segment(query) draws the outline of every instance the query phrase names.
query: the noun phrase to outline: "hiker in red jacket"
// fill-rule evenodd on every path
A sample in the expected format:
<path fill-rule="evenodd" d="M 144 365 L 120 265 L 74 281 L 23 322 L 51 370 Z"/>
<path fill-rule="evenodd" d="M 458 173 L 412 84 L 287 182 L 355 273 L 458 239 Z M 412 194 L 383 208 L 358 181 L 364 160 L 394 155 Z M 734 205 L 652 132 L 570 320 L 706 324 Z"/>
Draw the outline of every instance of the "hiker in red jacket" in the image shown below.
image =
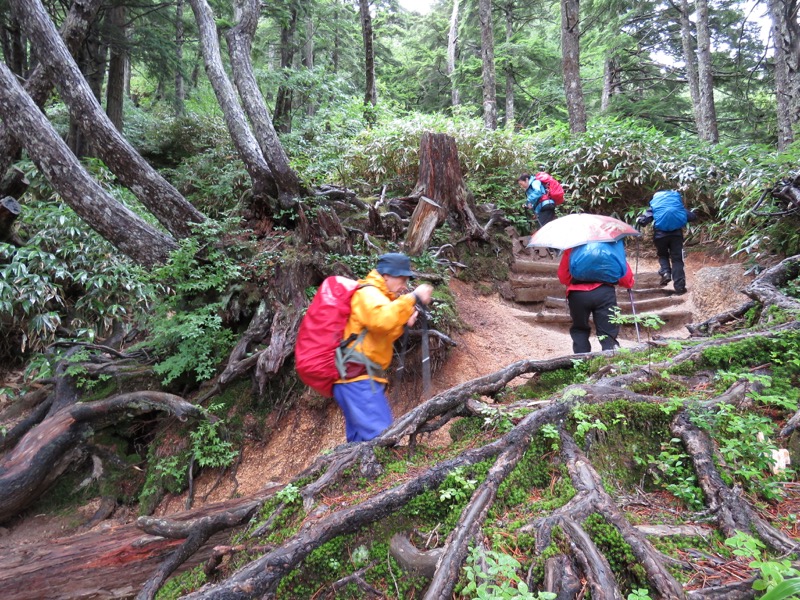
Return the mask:
<path fill-rule="evenodd" d="M 602 350 L 611 350 L 618 346 L 617 338 L 620 325 L 612 323 L 610 319 L 617 304 L 615 284 L 593 281 L 575 280 L 570 271 L 570 259 L 573 249 L 566 249 L 563 254 L 558 269 L 558 277 L 561 283 L 565 285 L 569 310 L 572 321 L 570 332 L 573 343 L 573 353 L 591 353 L 589 316 L 591 315 L 595 324 L 595 328 Z M 626 271 L 616 284 L 626 288 L 632 288 L 634 284 L 634 275 L 629 264 L 625 262 Z"/>

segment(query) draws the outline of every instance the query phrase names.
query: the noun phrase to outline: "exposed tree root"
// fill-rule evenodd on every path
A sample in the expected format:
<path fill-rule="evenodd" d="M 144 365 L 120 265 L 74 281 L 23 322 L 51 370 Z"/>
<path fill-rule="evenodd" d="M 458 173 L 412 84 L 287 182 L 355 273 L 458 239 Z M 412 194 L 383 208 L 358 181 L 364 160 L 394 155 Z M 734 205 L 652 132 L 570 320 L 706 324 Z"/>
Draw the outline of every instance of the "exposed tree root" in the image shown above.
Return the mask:
<path fill-rule="evenodd" d="M 724 483 L 714 463 L 713 456 L 714 449 L 712 441 L 707 434 L 692 424 L 685 411 L 675 417 L 672 427 L 673 434 L 681 438 L 693 462 L 698 481 L 711 511 L 716 515 L 719 526 L 725 537 L 731 537 L 740 531 L 746 533 L 754 532 L 771 548 L 780 553 L 796 552 L 800 546 L 800 542 L 792 539 L 770 525 L 767 521 L 760 517 L 750 504 L 742 495 L 742 490 L 736 487 L 732 489 Z"/>
<path fill-rule="evenodd" d="M 0 460 L 0 523 L 22 511 L 44 492 L 66 468 L 81 456 L 84 443 L 96 427 L 101 427 L 125 414 L 141 414 L 154 410 L 166 411 L 182 419 L 188 416 L 202 417 L 201 411 L 195 406 L 174 395 L 156 392 L 137 392 L 121 395 L 95 402 L 68 406 L 46 419 L 26 434 L 16 446 Z"/>

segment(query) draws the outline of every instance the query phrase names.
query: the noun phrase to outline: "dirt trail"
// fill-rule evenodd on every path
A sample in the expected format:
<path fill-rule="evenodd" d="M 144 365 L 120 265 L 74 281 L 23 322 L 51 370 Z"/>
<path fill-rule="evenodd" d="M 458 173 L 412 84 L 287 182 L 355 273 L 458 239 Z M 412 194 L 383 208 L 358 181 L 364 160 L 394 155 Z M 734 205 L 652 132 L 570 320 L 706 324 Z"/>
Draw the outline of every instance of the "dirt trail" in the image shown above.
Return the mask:
<path fill-rule="evenodd" d="M 459 345 L 450 350 L 446 362 L 433 378 L 432 395 L 463 382 L 498 370 L 517 360 L 528 358 L 543 359 L 571 353 L 571 341 L 566 327 L 532 325 L 518 319 L 519 306 L 503 299 L 497 294 L 481 295 L 475 286 L 453 279 L 449 284 L 456 299 L 458 313 L 467 329 L 452 336 Z M 319 454 L 345 442 L 344 425 L 341 414 L 333 401 L 314 409 L 315 403 L 301 400 L 293 409 L 279 419 L 267 424 L 269 431 L 263 431 L 246 443 L 237 467 L 224 473 L 204 472 L 195 483 L 195 505 L 253 493 L 270 481 L 285 482 L 310 465 Z M 31 515 L 0 529 L 0 548 L 7 548 L 35 540 L 71 534 L 81 522 L 86 521 L 96 507 L 92 504 L 82 508 L 79 514 L 67 516 Z M 413 384 L 389 394 L 395 417 L 406 413 L 422 401 Z M 704 309 L 697 312 L 699 320 L 741 304 L 747 298 L 721 293 L 711 304 L 704 296 Z M 687 278 L 691 295 L 697 273 L 704 266 L 721 266 L 725 262 L 698 252 L 687 256 Z M 156 513 L 162 515 L 185 509 L 186 494 L 165 498 Z M 130 509 L 118 509 L 114 516 L 101 526 L 128 521 L 136 517 Z M 644 256 L 639 263 L 640 272 L 658 269 L 653 258 Z M 446 444 L 449 437 L 443 430 L 422 442 Z M 686 329 L 659 332 L 668 337 L 687 337 Z M 628 347 L 637 343 L 623 334 L 620 339 L 621 346 Z"/>
<path fill-rule="evenodd" d="M 494 372 L 515 361 L 528 358 L 545 359 L 571 353 L 571 340 L 566 327 L 548 327 L 526 323 L 516 318 L 521 308 L 514 303 L 502 299 L 497 293 L 482 295 L 473 286 L 452 278 L 450 286 L 456 300 L 458 313 L 467 330 L 452 336 L 459 345 L 450 350 L 446 362 L 433 378 L 431 396 L 470 379 Z M 234 480 L 226 476 L 221 480 L 207 473 L 198 481 L 197 498 L 210 501 L 225 500 L 234 492 L 241 494 L 252 494 L 269 481 L 285 482 L 312 463 L 317 455 L 345 442 L 343 418 L 332 400 L 323 408 L 312 408 L 309 403 L 301 402 L 275 426 L 266 443 L 246 445 Z M 402 415 L 421 402 L 416 389 L 392 391 L 390 398 L 395 417 Z M 697 271 L 707 266 L 719 266 L 722 262 L 702 254 L 689 255 L 686 264 L 690 294 Z M 158 512 L 163 514 L 183 509 L 185 497 L 176 497 L 163 502 Z M 746 299 L 727 296 L 720 299 L 723 305 L 711 308 L 711 315 L 738 305 Z M 655 258 L 644 256 L 639 263 L 640 273 L 658 269 Z M 689 334 L 684 327 L 658 332 L 667 337 L 685 338 Z M 619 340 L 623 348 L 636 345 L 635 339 L 623 333 Z M 447 443 L 447 432 L 440 432 L 425 443 Z M 599 350 L 599 343 L 592 337 L 593 349 Z"/>

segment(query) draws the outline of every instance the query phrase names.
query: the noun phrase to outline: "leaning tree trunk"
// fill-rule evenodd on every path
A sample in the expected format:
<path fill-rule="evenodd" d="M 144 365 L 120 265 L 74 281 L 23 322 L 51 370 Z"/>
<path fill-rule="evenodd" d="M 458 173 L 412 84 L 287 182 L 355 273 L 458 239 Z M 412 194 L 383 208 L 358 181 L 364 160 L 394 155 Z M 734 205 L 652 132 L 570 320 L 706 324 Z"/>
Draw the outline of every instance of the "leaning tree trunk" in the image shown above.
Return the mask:
<path fill-rule="evenodd" d="M 171 251 L 177 248 L 177 244 L 169 237 L 153 228 L 133 212 L 107 194 L 82 166 L 40 110 L 18 84 L 12 72 L 0 62 L 0 115 L 11 134 L 22 141 L 30 157 L 67 204 L 91 227 L 125 254 L 140 264 L 149 265 L 164 262 Z"/>
<path fill-rule="evenodd" d="M 61 33 L 64 43 L 71 55 L 76 55 L 89 30 L 91 24 L 94 20 L 102 0 L 76 0 L 72 4 L 69 12 L 62 25 Z M 37 106 L 42 107 L 49 98 L 53 87 L 53 83 L 48 74 L 41 65 L 37 65 L 30 75 L 25 83 L 25 89 Z M 21 145 L 1 123 L 0 125 L 0 180 L 21 151 Z"/>
<path fill-rule="evenodd" d="M 251 178 L 253 186 L 253 198 L 256 208 L 263 214 L 269 215 L 271 211 L 268 207 L 267 196 L 277 197 L 278 190 L 275 179 L 248 124 L 247 118 L 237 100 L 235 91 L 226 73 L 222 62 L 213 12 L 206 0 L 189 0 L 199 28 L 200 44 L 208 76 L 224 115 L 228 130 L 235 146 Z"/>
<path fill-rule="evenodd" d="M 40 0 L 10 0 L 10 4 L 17 14 L 36 48 L 37 55 L 49 72 L 70 112 L 71 118 L 78 124 L 94 150 L 125 187 L 129 188 L 166 229 L 176 236 L 185 237 L 191 234 L 191 223 L 203 222 L 204 216 L 154 169 L 138 153 L 115 128 L 90 90 L 78 67 L 61 39 Z"/>
<path fill-rule="evenodd" d="M 479 0 L 479 15 L 481 34 L 482 82 L 483 96 L 483 114 L 484 126 L 488 129 L 493 130 L 497 128 L 496 81 L 494 54 L 494 38 L 492 16 L 492 5 L 491 0 Z"/>
<path fill-rule="evenodd" d="M 454 219 L 457 227 L 464 231 L 467 236 L 485 239 L 485 233 L 476 220 L 472 208 L 475 200 L 465 186 L 455 139 L 445 134 L 437 134 L 426 132 L 422 137 L 420 143 L 420 164 L 418 181 L 410 196 L 415 197 L 427 197 L 443 208 L 438 225 L 448 216 Z M 421 251 L 427 244 L 427 239 L 423 242 L 407 238 L 407 243 Z"/>
<path fill-rule="evenodd" d="M 278 187 L 279 195 L 292 198 L 309 193 L 303 187 L 299 178 L 292 168 L 275 130 L 264 99 L 255 78 L 250 57 L 252 41 L 258 23 L 260 0 L 240 0 L 235 9 L 240 15 L 238 24 L 227 32 L 226 37 L 229 49 L 234 80 L 244 107 L 252 125 L 256 139 Z"/>
<path fill-rule="evenodd" d="M 561 0 L 561 18 L 562 64 L 565 93 L 571 133 L 586 133 L 587 121 L 580 71 L 580 5 L 579 0 Z"/>

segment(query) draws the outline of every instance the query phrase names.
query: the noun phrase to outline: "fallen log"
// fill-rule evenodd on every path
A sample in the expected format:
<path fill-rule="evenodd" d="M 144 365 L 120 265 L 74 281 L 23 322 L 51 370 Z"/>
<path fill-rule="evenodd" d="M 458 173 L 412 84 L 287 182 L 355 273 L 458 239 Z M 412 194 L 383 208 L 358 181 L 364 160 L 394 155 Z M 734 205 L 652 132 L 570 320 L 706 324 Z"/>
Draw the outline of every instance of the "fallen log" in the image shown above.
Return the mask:
<path fill-rule="evenodd" d="M 144 532 L 134 523 L 102 527 L 78 535 L 40 542 L 21 547 L 17 551 L 0 554 L 0 584 L 3 600 L 30 600 L 34 598 L 46 598 L 50 600 L 99 599 L 131 597 L 138 593 L 162 562 L 183 545 L 182 540 Z M 223 520 L 232 514 L 250 514 L 277 489 L 270 486 L 253 496 L 207 505 L 199 509 L 170 515 L 170 522 L 182 524 L 187 534 L 194 526 Z M 189 569 L 207 559 L 215 545 L 227 539 L 228 533 L 221 529 L 207 540 L 195 554 L 181 566 L 182 570 Z"/>

